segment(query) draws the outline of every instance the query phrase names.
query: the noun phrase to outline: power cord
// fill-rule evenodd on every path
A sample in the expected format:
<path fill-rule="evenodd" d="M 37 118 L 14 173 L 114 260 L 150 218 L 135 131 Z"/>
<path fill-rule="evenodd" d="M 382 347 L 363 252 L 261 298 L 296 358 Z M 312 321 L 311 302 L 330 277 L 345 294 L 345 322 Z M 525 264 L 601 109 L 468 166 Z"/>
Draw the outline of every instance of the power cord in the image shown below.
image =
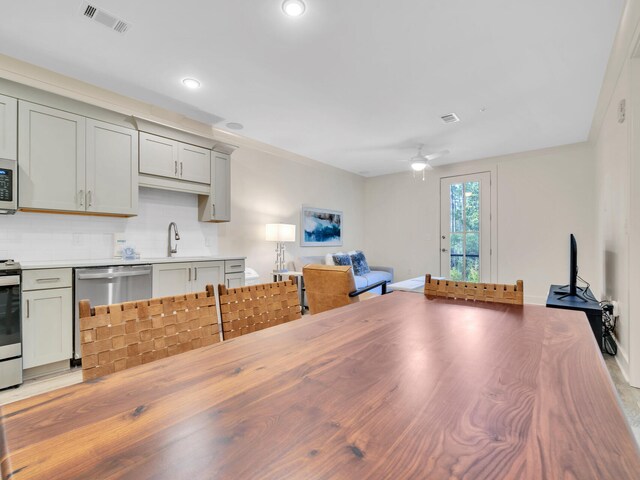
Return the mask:
<path fill-rule="evenodd" d="M 603 339 L 605 351 L 611 356 L 615 356 L 617 353 L 617 346 L 612 334 L 616 326 L 617 319 L 612 315 L 613 311 L 613 306 L 610 302 L 599 302 L 603 310 Z"/>
<path fill-rule="evenodd" d="M 577 274 L 577 278 L 586 285 L 583 291 L 583 295 L 587 298 L 595 302 L 598 302 L 602 308 L 603 322 L 603 341 L 605 350 L 609 355 L 614 356 L 617 354 L 617 345 L 612 334 L 616 326 L 617 319 L 613 315 L 613 305 L 607 301 L 599 302 L 595 297 L 590 290 L 590 283 L 585 280 Z"/>

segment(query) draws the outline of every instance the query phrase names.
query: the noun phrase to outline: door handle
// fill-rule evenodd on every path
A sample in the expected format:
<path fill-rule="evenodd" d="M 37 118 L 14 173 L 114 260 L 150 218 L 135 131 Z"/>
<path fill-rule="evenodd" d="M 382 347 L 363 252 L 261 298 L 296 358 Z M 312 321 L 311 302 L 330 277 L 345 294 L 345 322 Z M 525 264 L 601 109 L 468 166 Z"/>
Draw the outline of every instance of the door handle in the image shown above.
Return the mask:
<path fill-rule="evenodd" d="M 215 217 L 215 204 L 212 204 L 212 217 Z"/>
<path fill-rule="evenodd" d="M 442 248 L 441 251 L 443 252 L 447 252 L 448 250 L 444 248 Z"/>
<path fill-rule="evenodd" d="M 183 162 L 180 162 L 180 177 L 184 176 L 183 175 Z"/>
<path fill-rule="evenodd" d="M 28 298 L 26 301 L 26 317 L 29 318 L 30 314 L 30 304 Z"/>
<path fill-rule="evenodd" d="M 91 207 L 92 205 L 92 191 L 89 190 L 87 193 L 88 197 L 88 201 L 87 203 L 88 207 Z"/>
<path fill-rule="evenodd" d="M 197 281 L 198 273 L 197 275 L 198 269 L 197 267 L 194 267 L 194 281 Z"/>
<path fill-rule="evenodd" d="M 80 207 L 83 207 L 84 205 L 84 190 L 80 190 L 78 195 L 79 199 Z"/>
<path fill-rule="evenodd" d="M 178 162 L 176 161 L 174 161 L 174 175 L 177 176 L 178 174 Z"/>
<path fill-rule="evenodd" d="M 191 282 L 192 278 L 191 272 L 191 268 L 189 268 L 188 271 L 188 281 Z"/>

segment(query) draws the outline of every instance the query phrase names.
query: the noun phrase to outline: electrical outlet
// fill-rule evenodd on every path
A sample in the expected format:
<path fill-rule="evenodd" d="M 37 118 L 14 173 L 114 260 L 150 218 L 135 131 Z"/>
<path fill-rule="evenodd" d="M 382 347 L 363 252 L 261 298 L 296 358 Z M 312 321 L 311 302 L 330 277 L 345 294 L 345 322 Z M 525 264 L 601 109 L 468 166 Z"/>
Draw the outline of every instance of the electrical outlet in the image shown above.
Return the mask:
<path fill-rule="evenodd" d="M 613 317 L 619 317 L 620 315 L 620 306 L 619 302 L 615 301 L 611 301 L 610 303 L 612 304 L 613 308 L 613 314 L 612 312 Z"/>

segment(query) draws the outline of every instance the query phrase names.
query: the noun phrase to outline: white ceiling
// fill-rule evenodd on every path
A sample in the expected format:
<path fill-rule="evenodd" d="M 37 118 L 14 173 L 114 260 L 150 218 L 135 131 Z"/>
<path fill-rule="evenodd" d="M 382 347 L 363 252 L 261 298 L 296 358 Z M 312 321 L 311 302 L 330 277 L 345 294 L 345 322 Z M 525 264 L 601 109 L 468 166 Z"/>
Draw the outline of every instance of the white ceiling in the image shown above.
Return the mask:
<path fill-rule="evenodd" d="M 344 169 L 369 176 L 405 170 L 418 142 L 426 145 L 425 152 L 449 149 L 452 154 L 433 163 L 456 162 L 577 142 L 586 140 L 624 0 L 382 0 L 308 0 L 305 16 L 289 19 L 281 12 L 281 0 L 96 0 L 92 3 L 133 24 L 131 30 L 122 36 L 80 16 L 81 0 L 1 0 L 0 52 L 50 69 L 223 127 L 226 122 L 244 123 L 243 135 Z M 188 76 L 201 80 L 202 88 L 193 92 L 182 86 L 181 79 Z M 454 111 L 463 121 L 445 126 L 438 117 Z"/>

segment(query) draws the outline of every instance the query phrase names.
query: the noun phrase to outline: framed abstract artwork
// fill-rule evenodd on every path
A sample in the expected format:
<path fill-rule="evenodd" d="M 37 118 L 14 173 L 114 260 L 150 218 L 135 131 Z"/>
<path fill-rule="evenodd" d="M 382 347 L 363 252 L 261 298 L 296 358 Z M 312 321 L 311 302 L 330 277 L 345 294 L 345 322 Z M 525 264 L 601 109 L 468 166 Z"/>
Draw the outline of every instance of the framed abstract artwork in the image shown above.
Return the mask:
<path fill-rule="evenodd" d="M 301 246 L 341 246 L 343 243 L 342 237 L 343 231 L 343 213 L 340 211 L 303 206 L 301 218 Z"/>

